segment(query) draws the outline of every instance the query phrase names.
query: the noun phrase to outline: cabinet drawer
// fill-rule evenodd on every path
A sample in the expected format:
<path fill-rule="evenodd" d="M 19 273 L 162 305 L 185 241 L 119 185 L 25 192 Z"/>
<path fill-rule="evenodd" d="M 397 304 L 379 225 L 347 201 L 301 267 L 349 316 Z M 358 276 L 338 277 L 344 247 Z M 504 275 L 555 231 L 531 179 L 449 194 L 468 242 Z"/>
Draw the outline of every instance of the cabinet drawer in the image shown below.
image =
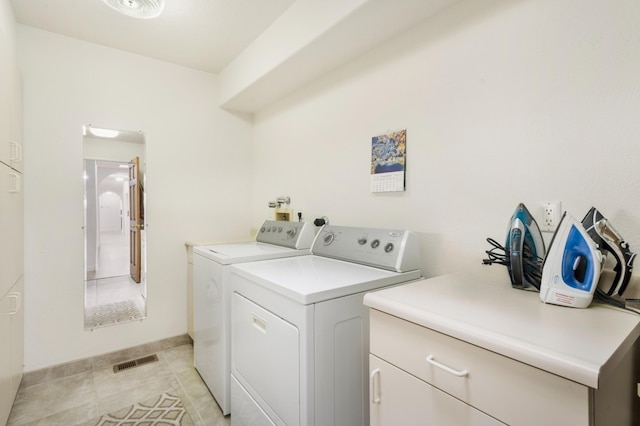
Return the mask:
<path fill-rule="evenodd" d="M 433 425 L 498 426 L 504 424 L 407 373 L 384 361 L 370 354 L 371 383 L 370 388 L 370 410 L 371 426 L 388 426 L 395 425 L 412 426 Z"/>
<path fill-rule="evenodd" d="M 591 390 L 585 386 L 426 328 L 372 309 L 370 313 L 371 323 L 370 352 L 462 401 L 510 425 L 539 425 L 544 424 L 589 425 Z"/>

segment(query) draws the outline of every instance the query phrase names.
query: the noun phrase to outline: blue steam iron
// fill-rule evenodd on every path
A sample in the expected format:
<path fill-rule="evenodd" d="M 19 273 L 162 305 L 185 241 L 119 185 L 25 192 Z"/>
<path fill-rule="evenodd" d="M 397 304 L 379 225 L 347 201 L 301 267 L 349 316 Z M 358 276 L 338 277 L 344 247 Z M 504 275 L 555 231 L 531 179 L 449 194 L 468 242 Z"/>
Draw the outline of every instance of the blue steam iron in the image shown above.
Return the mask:
<path fill-rule="evenodd" d="M 604 256 L 611 255 L 616 262 L 614 268 L 615 276 L 612 283 L 605 283 L 602 278 L 598 285 L 600 291 L 609 296 L 616 294 L 622 296 L 626 289 L 631 278 L 633 268 L 633 264 L 636 254 L 630 251 L 629 245 L 613 227 L 607 219 L 593 206 L 588 212 L 582 221 L 583 226 L 589 235 L 596 243 Z"/>
<path fill-rule="evenodd" d="M 531 290 L 540 288 L 540 283 L 542 263 L 545 256 L 545 247 L 541 232 L 535 220 L 523 203 L 520 203 L 513 214 L 509 223 L 505 246 L 509 259 L 506 265 L 508 269 L 512 283 L 512 287 L 522 289 Z"/>
<path fill-rule="evenodd" d="M 552 239 L 547 255 L 543 264 L 540 292 L 541 302 L 586 309 L 590 305 L 600 277 L 602 261 L 602 255 L 596 244 L 581 224 L 574 218 L 565 212 Z"/>

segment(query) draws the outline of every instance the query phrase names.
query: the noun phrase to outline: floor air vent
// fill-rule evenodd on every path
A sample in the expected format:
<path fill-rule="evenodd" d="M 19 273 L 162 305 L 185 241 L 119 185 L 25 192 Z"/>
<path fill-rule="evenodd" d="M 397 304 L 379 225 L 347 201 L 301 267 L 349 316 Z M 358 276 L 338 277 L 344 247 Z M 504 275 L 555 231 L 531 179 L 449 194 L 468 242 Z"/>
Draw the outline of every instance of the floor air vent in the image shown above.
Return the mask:
<path fill-rule="evenodd" d="M 114 374 L 122 371 L 140 366 L 146 364 L 158 361 L 158 356 L 155 354 L 148 356 L 144 357 L 134 360 L 124 362 L 114 365 L 113 368 Z"/>

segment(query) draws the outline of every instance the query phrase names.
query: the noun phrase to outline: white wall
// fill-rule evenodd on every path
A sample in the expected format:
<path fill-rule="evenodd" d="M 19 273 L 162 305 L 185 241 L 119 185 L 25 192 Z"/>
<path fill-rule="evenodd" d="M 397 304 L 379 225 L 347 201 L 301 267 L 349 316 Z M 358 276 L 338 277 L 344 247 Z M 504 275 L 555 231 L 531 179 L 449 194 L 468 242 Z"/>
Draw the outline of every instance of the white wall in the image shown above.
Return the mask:
<path fill-rule="evenodd" d="M 294 211 L 302 211 L 306 221 L 326 214 L 334 224 L 408 228 L 421 233 L 424 273 L 429 276 L 479 265 L 487 247 L 485 237 L 504 238 L 507 220 L 521 200 L 540 218 L 542 201 L 562 201 L 563 208 L 579 218 L 595 204 L 630 242 L 633 251 L 640 252 L 640 182 L 637 113 L 640 108 L 640 4 L 636 1 L 466 0 L 420 26 L 383 45 L 259 113 L 254 122 L 217 109 L 217 78 L 211 75 L 19 26 L 18 51 L 24 79 L 26 252 L 26 371 L 186 332 L 185 240 L 238 238 L 273 212 L 265 206 L 278 195 L 290 195 Z M 149 319 L 85 333 L 82 318 L 82 124 L 145 131 L 149 184 Z M 370 141 L 375 134 L 407 128 L 407 192 L 375 195 L 369 192 Z"/>
<path fill-rule="evenodd" d="M 307 221 L 326 214 L 333 224 L 407 228 L 421 233 L 424 274 L 430 276 L 478 266 L 483 258 L 487 236 L 504 241 L 508 221 L 517 204 L 523 201 L 540 221 L 543 201 L 561 201 L 563 208 L 580 220 L 593 204 L 607 216 L 636 252 L 640 252 L 640 148 L 638 126 L 640 103 L 640 2 L 636 0 L 536 1 L 464 0 L 429 21 L 384 44 L 276 104 L 259 112 L 254 119 L 254 220 L 263 215 L 266 203 L 276 194 L 291 196 L 293 210 L 301 210 Z M 407 188 L 405 193 L 370 194 L 369 190 L 370 138 L 383 132 L 407 128 Z"/>
<path fill-rule="evenodd" d="M 36 369 L 187 333 L 186 253 L 185 240 L 221 240 L 247 237 L 251 226 L 248 213 L 250 178 L 251 123 L 247 118 L 229 114 L 217 108 L 217 76 L 110 49 L 41 31 L 30 27 L 18 26 L 18 54 L 24 82 L 25 232 L 25 312 L 26 316 L 25 372 Z M 83 325 L 83 291 L 82 126 L 86 124 L 119 129 L 144 131 L 146 143 L 148 217 L 148 319 L 86 332 Z"/>

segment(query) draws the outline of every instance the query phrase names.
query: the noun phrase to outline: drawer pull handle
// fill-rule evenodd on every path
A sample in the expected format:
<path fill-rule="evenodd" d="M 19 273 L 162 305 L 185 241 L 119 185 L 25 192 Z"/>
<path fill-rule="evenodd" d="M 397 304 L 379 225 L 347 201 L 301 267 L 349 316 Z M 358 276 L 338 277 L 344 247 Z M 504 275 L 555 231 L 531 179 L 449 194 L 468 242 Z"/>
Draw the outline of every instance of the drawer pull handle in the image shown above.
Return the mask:
<path fill-rule="evenodd" d="M 13 163 L 20 163 L 22 160 L 22 146 L 18 143 L 14 141 L 10 141 L 9 143 L 10 147 L 10 162 Z"/>
<path fill-rule="evenodd" d="M 14 300 L 14 303 L 10 303 L 11 307 L 11 311 L 7 314 L 10 315 L 14 315 L 20 311 L 21 303 L 21 294 L 17 292 L 13 293 L 8 294 L 8 298 Z"/>
<path fill-rule="evenodd" d="M 430 364 L 458 377 L 464 377 L 468 375 L 468 370 L 464 369 L 465 370 L 456 370 L 435 360 L 433 355 L 429 355 L 426 357 L 426 361 Z"/>
<path fill-rule="evenodd" d="M 268 324 L 267 320 L 252 312 L 252 323 L 254 327 L 262 333 L 265 334 L 267 333 L 267 324 Z"/>
<path fill-rule="evenodd" d="M 11 179 L 11 188 L 7 191 L 10 193 L 17 193 L 21 191 L 21 180 L 19 175 L 15 173 L 8 173 L 8 174 Z"/>
<path fill-rule="evenodd" d="M 380 370 L 377 368 L 372 371 L 370 376 L 371 382 L 371 402 L 374 404 L 380 404 L 381 399 L 380 396 Z"/>

